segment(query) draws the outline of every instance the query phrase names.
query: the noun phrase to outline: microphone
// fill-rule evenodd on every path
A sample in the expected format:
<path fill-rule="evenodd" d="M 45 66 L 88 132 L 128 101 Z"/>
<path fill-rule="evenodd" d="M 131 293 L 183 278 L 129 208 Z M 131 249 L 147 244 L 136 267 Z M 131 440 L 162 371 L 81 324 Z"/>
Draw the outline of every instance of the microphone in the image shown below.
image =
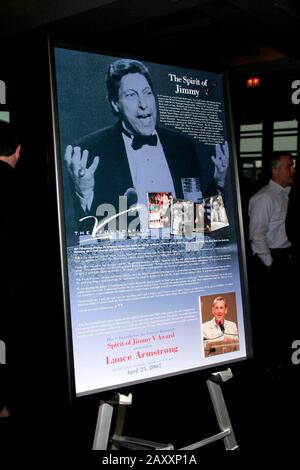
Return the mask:
<path fill-rule="evenodd" d="M 219 326 L 223 334 L 225 332 L 225 328 L 223 323 L 222 325 L 220 322 Z"/>
<path fill-rule="evenodd" d="M 223 333 L 221 333 L 214 337 L 207 337 L 203 336 L 203 340 L 208 341 L 212 341 L 217 340 L 223 337 Z"/>
<path fill-rule="evenodd" d="M 137 204 L 138 200 L 138 198 L 136 190 L 133 188 L 128 188 L 125 193 L 124 196 L 127 197 L 127 204 L 128 208 L 129 208 L 134 205 Z"/>

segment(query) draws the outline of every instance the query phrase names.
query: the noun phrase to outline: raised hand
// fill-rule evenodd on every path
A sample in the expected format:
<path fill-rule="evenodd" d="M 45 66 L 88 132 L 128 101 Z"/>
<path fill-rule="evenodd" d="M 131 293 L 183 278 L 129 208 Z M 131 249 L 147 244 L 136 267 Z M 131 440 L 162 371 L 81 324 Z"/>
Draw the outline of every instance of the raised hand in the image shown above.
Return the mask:
<path fill-rule="evenodd" d="M 93 190 L 95 182 L 94 174 L 98 166 L 100 160 L 99 156 L 94 157 L 92 164 L 87 168 L 88 152 L 89 151 L 85 150 L 81 151 L 81 147 L 73 147 L 69 144 L 66 148 L 64 159 L 66 163 L 67 167 L 75 186 L 75 190 L 81 197 L 85 198 L 89 197 Z"/>
<path fill-rule="evenodd" d="M 228 143 L 226 140 L 223 145 L 218 143 L 215 147 L 215 156 L 212 156 L 211 158 L 215 166 L 214 174 L 214 178 L 217 185 L 219 187 L 223 188 L 224 186 L 226 174 L 229 162 L 229 154 Z"/>

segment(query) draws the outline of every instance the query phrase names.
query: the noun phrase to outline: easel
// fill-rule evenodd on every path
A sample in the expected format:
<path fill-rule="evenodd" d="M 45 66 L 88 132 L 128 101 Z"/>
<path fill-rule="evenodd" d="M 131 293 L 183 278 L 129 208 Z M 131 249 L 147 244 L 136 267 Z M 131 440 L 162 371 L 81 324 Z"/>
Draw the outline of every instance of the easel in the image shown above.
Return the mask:
<path fill-rule="evenodd" d="M 132 403 L 132 395 L 125 396 L 118 393 L 113 399 L 106 402 L 101 401 L 99 409 L 93 445 L 93 450 L 118 450 L 122 449 L 133 450 L 174 450 L 173 445 L 134 438 L 122 435 L 125 417 L 126 407 Z M 200 441 L 179 449 L 180 450 L 194 450 L 205 446 L 222 439 L 226 450 L 237 450 L 238 446 L 234 434 L 225 402 L 220 384 L 232 378 L 232 371 L 229 369 L 212 374 L 206 382 L 217 420 L 220 430 L 220 432 Z M 118 406 L 115 428 L 110 441 L 109 439 L 113 412 L 116 405 Z"/>

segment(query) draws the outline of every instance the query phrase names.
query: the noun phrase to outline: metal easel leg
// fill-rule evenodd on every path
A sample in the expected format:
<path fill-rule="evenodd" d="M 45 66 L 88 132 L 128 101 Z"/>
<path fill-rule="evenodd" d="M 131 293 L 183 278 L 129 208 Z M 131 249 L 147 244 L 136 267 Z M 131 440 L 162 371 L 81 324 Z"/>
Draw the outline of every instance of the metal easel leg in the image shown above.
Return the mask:
<path fill-rule="evenodd" d="M 212 377 L 206 381 L 220 430 L 220 433 L 218 433 L 200 441 L 185 447 L 181 448 L 181 450 L 194 450 L 205 446 L 219 440 L 223 440 L 226 450 L 237 450 L 238 446 L 234 434 L 220 385 L 215 382 L 224 382 L 232 377 L 232 373 L 230 369 L 216 373 L 214 373 Z"/>
<path fill-rule="evenodd" d="M 97 421 L 92 450 L 105 450 L 107 449 L 110 430 L 113 411 L 113 406 L 107 402 L 101 401 L 99 408 Z"/>
<path fill-rule="evenodd" d="M 121 433 L 123 428 L 125 413 L 125 407 L 120 405 L 126 405 L 131 404 L 132 399 L 132 395 L 130 393 L 128 396 L 122 395 L 118 393 L 110 400 L 106 402 L 102 400 L 100 403 L 97 420 L 92 450 L 107 450 L 111 428 L 112 417 L 115 405 L 119 405 L 118 413 L 117 430 Z"/>
<path fill-rule="evenodd" d="M 209 392 L 213 405 L 216 416 L 221 432 L 230 431 L 223 439 L 226 450 L 234 450 L 238 449 L 238 447 L 232 427 L 230 419 L 225 402 L 222 391 L 221 386 L 217 382 L 225 381 L 231 378 L 232 374 L 230 369 L 215 374 L 213 378 L 207 380 L 207 385 Z"/>

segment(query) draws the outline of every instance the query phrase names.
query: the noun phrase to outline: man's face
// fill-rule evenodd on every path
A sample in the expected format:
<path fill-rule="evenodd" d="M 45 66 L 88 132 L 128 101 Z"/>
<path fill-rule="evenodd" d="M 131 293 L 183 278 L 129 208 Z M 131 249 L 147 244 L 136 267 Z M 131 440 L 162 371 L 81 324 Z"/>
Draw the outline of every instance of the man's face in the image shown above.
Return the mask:
<path fill-rule="evenodd" d="M 153 134 L 155 129 L 157 116 L 156 102 L 151 88 L 145 76 L 139 73 L 130 73 L 122 77 L 118 93 L 118 100 L 111 103 L 116 112 L 120 113 L 127 130 L 135 134 L 148 136 Z"/>
<path fill-rule="evenodd" d="M 169 199 L 167 195 L 165 193 L 162 198 L 163 205 L 168 205 L 169 203 Z"/>
<path fill-rule="evenodd" d="M 290 156 L 286 155 L 287 156 L 282 156 L 280 157 L 280 161 L 278 167 L 273 169 L 273 172 L 272 172 L 275 177 L 275 181 L 283 187 L 291 186 L 293 182 L 293 178 L 295 173 L 295 169 L 293 165 L 293 160 Z"/>
<path fill-rule="evenodd" d="M 226 316 L 227 312 L 227 308 L 224 301 L 223 300 L 221 301 L 215 301 L 212 307 L 212 313 L 215 318 L 216 322 L 219 324 L 223 324 L 225 316 Z"/>

